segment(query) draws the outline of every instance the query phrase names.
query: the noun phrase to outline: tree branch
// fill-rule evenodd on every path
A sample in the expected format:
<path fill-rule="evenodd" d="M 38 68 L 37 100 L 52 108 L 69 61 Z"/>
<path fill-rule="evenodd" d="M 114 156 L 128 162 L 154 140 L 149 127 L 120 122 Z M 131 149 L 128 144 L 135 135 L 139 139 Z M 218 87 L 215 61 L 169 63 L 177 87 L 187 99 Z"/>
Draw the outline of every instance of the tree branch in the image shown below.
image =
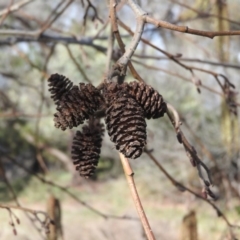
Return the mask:
<path fill-rule="evenodd" d="M 216 212 L 218 217 L 220 217 L 224 220 L 228 227 L 230 232 L 231 236 L 234 236 L 234 234 L 232 230 L 232 228 L 240 228 L 240 226 L 231 224 L 228 219 L 220 209 L 212 202 L 208 199 L 195 192 L 173 178 L 165 169 L 160 163 L 150 152 L 146 150 L 145 152 L 149 157 L 156 165 L 160 170 L 160 171 L 164 173 L 168 180 L 170 180 L 173 185 L 179 190 L 182 192 L 186 191 L 190 193 L 196 197 L 202 200 L 208 204 L 213 207 L 213 208 Z"/>
<path fill-rule="evenodd" d="M 128 160 L 123 154 L 119 153 L 120 157 L 123 167 L 128 184 L 131 192 L 135 207 L 136 207 L 139 217 L 141 221 L 146 235 L 148 240 L 155 240 L 153 233 L 149 224 L 140 200 L 135 184 L 133 176 L 134 176 L 134 173 L 132 169 Z"/>
<path fill-rule="evenodd" d="M 189 159 L 192 165 L 197 168 L 198 174 L 200 178 L 202 181 L 204 187 L 203 192 L 207 197 L 208 194 L 211 198 L 216 199 L 216 197 L 212 191 L 210 190 L 210 186 L 212 182 L 209 170 L 206 165 L 202 162 L 197 153 L 195 149 L 188 141 L 184 135 L 180 128 L 181 123 L 180 118 L 178 112 L 174 109 L 175 108 L 168 103 L 167 104 L 167 115 L 175 129 L 177 138 L 180 144 L 183 144 L 184 148 Z M 204 169 L 207 175 L 207 180 L 204 176 L 202 169 Z"/>
<path fill-rule="evenodd" d="M 128 3 L 132 8 L 135 14 L 135 16 L 137 20 L 137 24 L 136 29 L 134 32 L 134 34 L 130 44 L 127 48 L 127 49 L 123 56 L 119 59 L 117 63 L 122 66 L 126 66 L 129 61 L 134 53 L 140 41 L 141 37 L 143 33 L 144 27 L 145 21 L 144 23 L 144 18 L 147 13 L 142 10 L 141 9 L 141 8 L 136 5 L 133 5 L 133 1 L 132 0 L 128 0 Z"/>
<path fill-rule="evenodd" d="M 10 6 L 12 7 L 8 8 L 7 8 L 0 11 L 0 16 L 16 11 L 20 9 L 20 8 L 33 1 L 34 0 L 23 0 L 21 1 L 20 1 Z"/>
<path fill-rule="evenodd" d="M 178 58 L 179 61 L 188 62 L 194 62 L 198 63 L 211 65 L 214 66 L 220 66 L 228 68 L 240 69 L 240 66 L 237 64 L 232 64 L 221 62 L 206 60 L 195 58 L 189 58 L 178 56 L 175 57 Z M 163 60 L 171 60 L 171 59 L 167 57 L 163 57 L 147 55 L 134 54 L 134 58 L 135 57 L 142 59 L 146 59 Z"/>
<path fill-rule="evenodd" d="M 117 5 L 115 0 L 111 0 L 110 3 L 111 8 L 110 9 L 110 15 L 112 27 L 113 32 L 117 40 L 119 46 L 123 54 L 125 53 L 125 46 L 120 35 L 118 28 L 117 20 L 116 15 L 116 9 Z M 128 66 L 134 78 L 140 81 L 144 81 L 141 77 L 137 72 L 132 64 L 132 63 L 130 60 L 128 63 Z"/>
<path fill-rule="evenodd" d="M 149 16 L 143 15 L 141 15 L 140 10 L 142 10 L 143 11 L 137 3 L 133 0 L 132 0 L 127 1 L 132 3 L 128 5 L 133 9 L 133 10 L 137 16 L 140 22 L 141 21 L 155 25 L 156 27 L 160 27 L 174 31 L 191 34 L 200 36 L 207 37 L 212 39 L 217 36 L 227 36 L 240 35 L 240 30 L 234 31 L 219 31 L 221 32 L 215 31 L 204 31 L 200 30 L 192 29 L 186 26 L 178 26 L 165 21 L 159 20 L 157 20 Z M 137 9 L 140 11 L 135 11 L 135 9 Z"/>
<path fill-rule="evenodd" d="M 86 37 L 78 38 L 78 39 L 73 37 L 55 36 L 54 35 L 42 34 L 38 37 L 36 37 L 36 35 L 37 31 L 31 32 L 27 31 L 9 30 L 0 30 L 0 34 L 7 35 L 17 35 L 17 37 L 9 37 L 5 39 L 0 39 L 0 45 L 11 45 L 15 44 L 19 42 L 43 42 L 47 43 L 49 42 L 54 43 L 75 44 L 89 46 L 94 48 L 99 51 L 104 53 L 106 52 L 106 48 L 100 45 L 97 45 L 92 42 L 96 39 Z M 18 36 L 23 36 L 21 37 Z"/>
<path fill-rule="evenodd" d="M 1 148 L 1 145 L 0 147 L 0 153 L 16 165 L 37 179 L 44 184 L 46 184 L 52 187 L 58 188 L 60 190 L 65 193 L 77 202 L 91 211 L 105 219 L 110 219 L 129 220 L 137 220 L 137 219 L 132 217 L 126 216 L 118 216 L 107 214 L 104 213 L 100 211 L 89 205 L 89 204 L 82 200 L 77 196 L 69 190 L 69 187 L 64 187 L 43 177 L 40 175 L 35 173 L 28 169 L 9 155 L 6 151 Z"/>

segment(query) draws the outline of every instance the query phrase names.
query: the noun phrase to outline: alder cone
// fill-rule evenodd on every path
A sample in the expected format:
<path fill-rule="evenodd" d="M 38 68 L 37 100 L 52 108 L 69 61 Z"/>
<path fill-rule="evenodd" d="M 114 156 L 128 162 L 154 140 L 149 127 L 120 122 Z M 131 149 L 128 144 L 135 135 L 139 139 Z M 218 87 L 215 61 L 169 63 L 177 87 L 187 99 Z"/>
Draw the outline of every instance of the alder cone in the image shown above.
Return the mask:
<path fill-rule="evenodd" d="M 52 93 L 51 97 L 57 105 L 60 99 L 61 99 L 63 95 L 67 93 L 72 89 L 73 85 L 73 84 L 69 79 L 62 75 L 60 75 L 56 73 L 57 74 L 52 74 L 48 80 L 49 91 Z"/>
<path fill-rule="evenodd" d="M 80 175 L 87 178 L 94 174 L 96 168 L 98 164 L 101 149 L 103 130 L 103 124 L 101 124 L 97 121 L 92 122 L 90 120 L 88 125 L 83 126 L 82 131 L 77 131 L 75 136 L 73 140 L 72 151 L 72 157 L 73 163 L 76 167 L 76 170 L 79 171 Z"/>
<path fill-rule="evenodd" d="M 110 83 L 106 83 L 104 90 L 104 96 L 105 102 L 108 107 L 121 95 L 127 94 L 127 83 L 119 84 L 115 82 L 108 82 Z"/>
<path fill-rule="evenodd" d="M 94 114 L 94 113 L 99 107 L 103 100 L 100 91 L 91 84 L 80 83 L 80 87 L 74 85 L 70 91 L 67 94 L 63 95 L 61 99 L 59 100 L 57 108 L 58 112 L 54 114 L 55 126 L 64 130 L 75 127 L 84 122 L 85 119 L 89 119 L 90 116 Z"/>
<path fill-rule="evenodd" d="M 142 82 L 138 82 L 134 81 L 135 82 L 132 82 L 127 85 L 128 91 L 131 97 L 135 99 L 143 109 L 144 110 L 144 114 L 147 119 L 153 118 L 154 119 L 164 116 L 165 111 L 166 112 L 167 108 L 166 104 L 162 96 L 155 90 L 150 86 Z"/>
<path fill-rule="evenodd" d="M 116 145 L 116 149 L 120 151 L 125 157 L 134 159 L 139 157 L 142 153 L 143 149 L 146 144 L 146 124 L 143 110 L 134 99 L 129 96 L 124 90 L 125 85 L 118 86 L 114 83 L 110 83 L 107 89 L 106 98 L 109 102 L 109 106 L 106 111 L 106 116 L 105 120 L 110 138 Z"/>

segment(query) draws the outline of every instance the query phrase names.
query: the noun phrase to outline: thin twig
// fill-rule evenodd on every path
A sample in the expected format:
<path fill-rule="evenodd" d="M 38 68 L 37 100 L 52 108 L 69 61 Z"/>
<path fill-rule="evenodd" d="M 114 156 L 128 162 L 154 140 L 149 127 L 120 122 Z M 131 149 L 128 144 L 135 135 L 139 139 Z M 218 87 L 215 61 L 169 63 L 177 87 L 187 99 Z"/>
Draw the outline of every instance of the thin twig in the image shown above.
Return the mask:
<path fill-rule="evenodd" d="M 69 0 L 66 4 L 61 11 L 59 11 L 52 19 L 52 14 L 66 1 L 64 0 L 61 2 L 60 2 L 50 15 L 43 27 L 40 29 L 32 31 L 19 30 L 11 29 L 12 30 L 5 29 L 0 31 L 0 34 L 3 35 L 14 35 L 18 37 L 20 36 L 25 37 L 34 37 L 35 39 L 39 39 L 42 33 L 52 25 L 57 19 L 57 18 L 61 16 L 61 15 L 66 9 L 73 1 L 74 0 Z"/>
<path fill-rule="evenodd" d="M 6 175 L 6 172 L 3 164 L 0 158 L 0 171 L 2 178 L 3 176 L 3 181 L 4 181 L 7 187 L 11 193 L 14 201 L 16 203 L 17 207 L 21 208 L 22 207 L 18 199 L 17 195 L 14 190 L 8 179 Z M 35 214 L 34 218 L 33 218 L 28 214 L 29 213 L 24 211 L 24 213 L 26 216 L 30 221 L 32 225 L 38 232 L 43 239 L 45 238 L 43 236 L 41 230 L 36 224 L 36 220 L 38 221 Z M 11 209 L 7 209 L 10 215 L 10 217 L 12 216 L 12 212 Z M 15 228 L 13 224 L 13 230 L 16 235 L 17 232 Z"/>
<path fill-rule="evenodd" d="M 158 67 L 144 63 L 140 61 L 134 60 L 131 61 L 140 65 L 149 69 L 160 71 L 161 71 L 172 76 L 175 76 L 177 80 L 178 79 L 181 79 L 188 82 L 191 82 L 191 79 L 187 77 L 185 77 L 177 73 L 173 72 L 170 71 L 170 70 L 159 67 Z M 215 89 L 205 85 L 205 84 L 202 83 L 201 86 L 201 88 L 205 88 L 207 90 L 218 95 L 223 96 L 224 96 L 223 93 L 220 92 L 216 90 Z"/>
<path fill-rule="evenodd" d="M 20 1 L 10 6 L 12 7 L 8 8 L 7 8 L 0 11 L 0 16 L 7 14 L 5 13 L 10 13 L 18 10 L 25 5 L 33 1 L 34 0 L 23 0 L 21 1 Z"/>
<path fill-rule="evenodd" d="M 218 161 L 217 161 L 213 155 L 203 143 L 200 138 L 195 133 L 191 128 L 185 118 L 184 121 L 184 125 L 192 135 L 197 143 L 198 144 L 199 144 L 202 150 L 209 159 L 213 162 L 215 167 L 216 167 L 217 171 L 220 175 L 221 176 L 220 179 L 222 185 L 226 188 L 225 191 L 229 190 L 228 189 L 228 188 L 224 186 L 223 181 L 225 179 L 228 185 L 228 186 L 235 195 L 240 199 L 240 194 L 238 190 L 234 187 L 233 187 L 229 178 L 222 170 L 223 169 L 220 169 Z"/>
<path fill-rule="evenodd" d="M 107 79 L 107 74 L 110 72 L 111 62 L 113 50 L 114 40 L 113 36 L 112 25 L 111 26 L 111 30 L 109 35 L 108 44 L 107 57 L 105 67 L 105 74 L 104 79 Z"/>
<path fill-rule="evenodd" d="M 196 58 L 187 58 L 175 56 L 180 60 L 178 61 L 189 62 L 194 62 L 198 63 L 211 65 L 216 66 L 220 66 L 228 68 L 240 69 L 240 66 L 236 64 L 228 64 L 228 63 L 212 61 L 208 60 L 204 60 Z M 147 55 L 134 54 L 134 57 L 137 57 L 141 59 L 147 59 L 164 60 L 171 60 L 171 59 L 167 57 L 163 57 Z"/>
<path fill-rule="evenodd" d="M 0 147 L 0 153 L 5 156 L 12 162 L 19 167 L 37 179 L 41 182 L 50 186 L 57 188 L 68 195 L 77 202 L 91 211 L 105 219 L 110 219 L 129 220 L 136 220 L 138 219 L 128 216 L 117 216 L 104 213 L 100 211 L 89 205 L 89 204 L 82 200 L 74 194 L 69 190 L 69 187 L 64 187 L 41 176 L 42 175 L 37 174 L 32 171 L 28 169 L 20 163 L 13 158 Z"/>
<path fill-rule="evenodd" d="M 10 13 L 10 10 L 13 4 L 13 0 L 11 0 L 6 10 L 5 15 L 4 13 L 0 19 L 0 27 L 2 25 L 4 21 Z"/>
<path fill-rule="evenodd" d="M 53 10 L 50 14 L 44 25 L 38 32 L 38 36 L 39 36 L 55 22 L 69 6 L 73 1 L 74 0 L 69 0 L 63 8 L 58 12 L 57 11 L 61 6 L 64 2 L 67 2 L 64 0 L 62 0 Z M 55 16 L 52 19 L 52 17 L 55 12 L 57 12 Z"/>
<path fill-rule="evenodd" d="M 134 34 L 130 44 L 127 48 L 127 49 L 123 56 L 117 62 L 119 65 L 126 66 L 129 61 L 134 53 L 140 41 L 141 37 L 143 33 L 145 21 L 144 23 L 144 17 L 148 14 L 136 5 L 132 5 L 132 1 L 130 0 L 128 2 L 128 4 L 133 8 L 134 14 L 135 12 L 135 17 L 137 20 L 137 24 L 136 29 L 134 32 Z"/>
<path fill-rule="evenodd" d="M 211 198 L 216 199 L 216 198 L 214 194 L 210 189 L 210 185 L 212 184 L 211 176 L 209 170 L 206 165 L 202 162 L 197 153 L 197 152 L 194 147 L 190 144 L 180 128 L 181 122 L 180 123 L 180 118 L 178 113 L 173 106 L 168 103 L 167 104 L 167 117 L 168 115 L 170 121 L 174 127 L 177 135 L 176 135 L 178 140 L 180 144 L 183 144 L 184 148 L 189 159 L 192 165 L 197 168 L 199 177 L 202 181 L 204 187 L 203 192 L 205 195 L 209 195 Z M 205 178 L 203 173 L 202 170 L 204 169 L 207 175 L 207 179 Z"/>
<path fill-rule="evenodd" d="M 21 210 L 22 211 L 31 213 L 35 215 L 41 214 L 45 216 L 45 218 L 49 218 L 48 214 L 47 213 L 43 211 L 30 209 L 25 207 L 20 206 L 6 205 L 0 204 L 0 208 L 11 209 Z"/>
<path fill-rule="evenodd" d="M 18 224 L 20 224 L 20 221 L 16 214 L 11 210 L 13 209 L 20 210 L 25 212 L 26 213 L 31 213 L 35 218 L 41 225 L 42 228 L 44 228 L 46 233 L 50 232 L 49 231 L 50 224 L 54 225 L 54 220 L 50 218 L 48 214 L 46 212 L 37 210 L 33 210 L 25 207 L 20 206 L 6 205 L 0 204 L 0 208 L 6 209 L 9 213 L 10 217 L 10 223 L 13 228 L 15 236 L 17 233 L 14 222 L 12 215 L 15 219 Z M 44 216 L 43 220 L 42 217 L 42 216 Z"/>
<path fill-rule="evenodd" d="M 123 54 L 125 53 L 125 46 L 120 35 L 117 22 L 116 13 L 116 9 L 117 5 L 115 0 L 111 0 L 110 3 L 111 8 L 110 9 L 110 15 L 112 27 L 113 32 L 117 40 L 119 46 Z M 138 80 L 143 82 L 144 81 L 141 77 L 137 72 L 132 64 L 132 63 L 130 60 L 128 63 L 128 66 L 134 78 Z"/>
<path fill-rule="evenodd" d="M 208 199 L 195 192 L 173 178 L 165 169 L 160 163 L 150 152 L 146 150 L 146 153 L 149 157 L 157 166 L 164 174 L 167 178 L 169 180 L 170 180 L 173 185 L 179 190 L 183 192 L 186 191 L 192 194 L 196 197 L 202 200 L 213 207 L 213 208 L 216 212 L 218 217 L 220 217 L 224 220 L 228 227 L 230 232 L 231 236 L 234 236 L 234 234 L 232 230 L 232 228 L 236 228 L 240 229 L 240 226 L 231 224 L 228 219 L 220 209 L 212 202 Z"/>
<path fill-rule="evenodd" d="M 216 14 L 212 14 L 207 12 L 203 12 L 191 7 L 186 4 L 179 2 L 175 0 L 169 0 L 172 2 L 178 4 L 178 5 L 186 8 L 198 14 L 199 17 L 203 18 L 207 18 L 212 17 L 224 20 L 228 22 L 233 23 L 239 25 L 240 25 L 240 22 L 238 22 L 228 18 L 220 16 Z"/>
<path fill-rule="evenodd" d="M 15 44 L 19 42 L 31 42 L 50 43 L 48 42 L 55 43 L 74 44 L 88 46 L 92 47 L 97 50 L 104 53 L 106 52 L 106 48 L 100 45 L 96 44 L 92 42 L 97 39 L 101 39 L 105 40 L 106 38 L 104 37 L 100 38 L 94 38 L 84 37 L 80 38 L 72 37 L 67 37 L 59 35 L 59 36 L 52 35 L 46 34 L 44 33 L 37 37 L 36 35 L 38 31 L 34 31 L 30 32 L 31 31 L 12 30 L 4 29 L 5 30 L 0 30 L 0 35 L 8 35 L 13 36 L 5 39 L 0 39 L 0 45 L 11 45 Z"/>
<path fill-rule="evenodd" d="M 83 69 L 76 59 L 73 55 L 73 54 L 69 46 L 67 45 L 65 45 L 70 58 L 71 58 L 71 59 L 79 71 L 82 75 L 84 79 L 85 80 L 90 83 L 92 82 L 88 77 Z"/>
<path fill-rule="evenodd" d="M 131 192 L 134 203 L 135 206 L 139 215 L 139 217 L 141 221 L 146 235 L 148 239 L 149 240 L 155 240 L 154 234 L 153 233 L 149 224 L 143 208 L 136 188 L 133 176 L 134 176 L 134 172 L 133 172 L 129 162 L 128 160 L 123 154 L 119 153 L 120 157 L 123 167 L 128 184 Z"/>
<path fill-rule="evenodd" d="M 224 89 L 222 85 L 219 80 L 219 77 L 221 77 L 231 85 L 232 88 L 233 86 L 233 84 L 231 84 L 227 77 L 222 74 L 214 72 L 209 70 L 205 70 L 205 69 L 187 65 L 182 63 L 176 55 L 173 55 L 161 49 L 157 46 L 151 43 L 147 40 L 143 38 L 141 38 L 141 41 L 155 49 L 159 51 L 165 55 L 170 59 L 179 65 L 187 70 L 192 74 L 193 74 L 193 70 L 199 71 L 212 75 L 217 81 L 223 92 L 224 94 Z M 132 35 L 134 35 L 134 34 L 129 27 L 119 20 L 118 21 L 119 25 L 122 27 Z M 239 106 L 240 106 L 239 103 L 234 103 Z M 198 81 L 200 83 L 197 87 L 202 83 Z"/>
<path fill-rule="evenodd" d="M 40 117 L 36 119 L 35 134 L 35 139 L 36 153 L 36 157 L 38 162 L 42 169 L 44 173 L 46 173 L 48 172 L 48 168 L 45 162 L 41 151 L 39 145 L 40 129 L 41 117 Z M 41 116 L 43 108 L 45 103 L 45 99 L 46 99 L 44 95 L 45 89 L 45 76 L 43 75 L 40 80 L 41 85 L 40 86 L 41 91 L 40 94 L 40 103 L 38 107 L 38 111 L 37 111 L 40 115 Z M 48 54 L 45 59 L 43 67 L 40 71 L 48 73 L 47 72 L 47 70 L 48 64 L 51 58 L 54 53 L 55 47 L 55 45 L 53 45 L 50 49 Z"/>
<path fill-rule="evenodd" d="M 200 30 L 192 29 L 187 26 L 178 26 L 165 21 L 159 20 L 157 20 L 147 15 L 141 16 L 140 12 L 140 10 L 138 14 L 135 10 L 136 9 L 138 9 L 143 11 L 137 3 L 133 0 L 128 0 L 129 5 L 138 16 L 140 18 L 146 22 L 146 23 L 150 23 L 156 26 L 157 27 L 159 27 L 167 29 L 174 31 L 191 34 L 200 36 L 207 37 L 212 39 L 217 36 L 227 36 L 240 35 L 240 30 L 234 31 L 204 31 Z"/>

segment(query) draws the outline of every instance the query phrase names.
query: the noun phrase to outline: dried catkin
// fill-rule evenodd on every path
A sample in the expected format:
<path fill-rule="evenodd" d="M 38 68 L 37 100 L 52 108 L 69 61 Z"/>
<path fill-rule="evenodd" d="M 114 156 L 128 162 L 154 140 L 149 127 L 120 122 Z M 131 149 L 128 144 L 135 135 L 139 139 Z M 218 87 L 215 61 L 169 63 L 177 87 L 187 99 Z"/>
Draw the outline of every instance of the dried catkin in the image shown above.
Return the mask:
<path fill-rule="evenodd" d="M 71 90 L 73 86 L 73 84 L 69 79 L 62 75 L 60 75 L 56 73 L 57 74 L 52 74 L 48 80 L 49 91 L 51 92 L 51 97 L 57 105 L 60 99 L 61 99 L 63 95 L 69 92 L 69 90 Z"/>
<path fill-rule="evenodd" d="M 106 111 L 106 116 L 105 120 L 110 138 L 115 144 L 117 150 L 119 150 L 126 157 L 135 159 L 139 157 L 142 153 L 144 147 L 146 143 L 146 124 L 144 116 L 144 111 L 133 98 L 131 98 L 125 90 L 126 84 L 119 85 L 115 83 L 109 83 L 105 91 L 105 97 L 107 102 L 109 106 Z"/>
<path fill-rule="evenodd" d="M 84 122 L 85 119 L 89 119 L 90 116 L 94 114 L 94 113 L 99 107 L 99 106 L 103 101 L 100 91 L 91 84 L 80 83 L 80 87 L 74 86 L 73 85 L 72 89 L 59 100 L 57 110 L 58 112 L 54 114 L 55 126 L 64 130 L 75 127 Z"/>
<path fill-rule="evenodd" d="M 138 82 L 134 81 L 127 85 L 128 91 L 131 97 L 135 99 L 143 109 L 144 110 L 144 114 L 147 119 L 154 118 L 152 119 L 158 118 L 163 116 L 167 109 L 166 103 L 165 102 L 162 96 L 155 90 L 150 86 L 142 82 Z"/>
<path fill-rule="evenodd" d="M 76 170 L 78 170 L 81 176 L 88 178 L 89 177 L 94 174 L 96 168 L 98 164 L 100 152 L 101 152 L 101 147 L 103 131 L 103 125 L 98 122 L 100 121 L 96 120 L 94 121 L 89 121 L 89 124 L 83 126 L 82 131 L 77 131 L 75 136 L 73 140 L 72 151 L 72 155 L 73 163 L 76 167 Z"/>

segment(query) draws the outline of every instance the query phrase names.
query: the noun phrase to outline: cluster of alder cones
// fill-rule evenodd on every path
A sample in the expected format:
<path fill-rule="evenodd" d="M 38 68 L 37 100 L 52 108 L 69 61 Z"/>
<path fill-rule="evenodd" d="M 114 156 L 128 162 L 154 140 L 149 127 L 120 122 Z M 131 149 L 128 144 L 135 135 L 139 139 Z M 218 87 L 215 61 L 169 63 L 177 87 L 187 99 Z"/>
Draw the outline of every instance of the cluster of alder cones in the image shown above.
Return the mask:
<path fill-rule="evenodd" d="M 63 76 L 58 74 L 52 74 L 48 80 L 49 84 L 49 90 L 54 101 L 57 107 L 57 111 L 54 115 L 55 126 L 64 130 L 73 128 L 78 126 L 88 119 L 88 124 L 83 126 L 82 131 L 77 131 L 73 140 L 72 153 L 73 162 L 81 176 L 88 177 L 94 173 L 97 166 L 101 149 L 102 138 L 104 130 L 99 118 L 97 116 L 97 111 L 104 111 L 106 127 L 111 140 L 115 145 L 117 150 L 121 152 L 125 157 L 134 159 L 139 157 L 142 153 L 143 149 L 146 144 L 146 123 L 145 119 L 156 118 L 162 117 L 166 111 L 167 107 L 161 95 L 150 86 L 142 82 L 135 82 L 119 84 L 114 82 L 108 82 L 103 84 L 99 90 L 91 84 L 80 83 L 79 86 L 74 85 L 70 80 Z"/>

